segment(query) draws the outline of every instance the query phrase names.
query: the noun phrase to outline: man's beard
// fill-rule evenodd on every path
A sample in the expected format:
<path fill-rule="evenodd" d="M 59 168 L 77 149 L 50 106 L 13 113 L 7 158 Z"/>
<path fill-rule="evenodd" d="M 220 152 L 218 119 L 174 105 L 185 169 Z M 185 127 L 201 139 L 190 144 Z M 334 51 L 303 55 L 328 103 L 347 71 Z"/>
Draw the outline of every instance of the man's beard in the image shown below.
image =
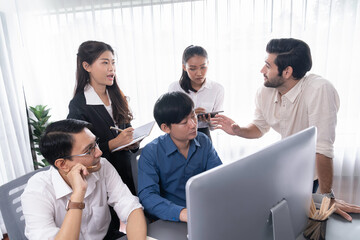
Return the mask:
<path fill-rule="evenodd" d="M 264 86 L 267 87 L 272 88 L 276 88 L 282 86 L 284 83 L 284 79 L 280 76 L 276 76 L 278 77 L 273 78 L 270 80 L 265 76 L 264 76 L 266 79 L 265 83 L 264 81 Z"/>

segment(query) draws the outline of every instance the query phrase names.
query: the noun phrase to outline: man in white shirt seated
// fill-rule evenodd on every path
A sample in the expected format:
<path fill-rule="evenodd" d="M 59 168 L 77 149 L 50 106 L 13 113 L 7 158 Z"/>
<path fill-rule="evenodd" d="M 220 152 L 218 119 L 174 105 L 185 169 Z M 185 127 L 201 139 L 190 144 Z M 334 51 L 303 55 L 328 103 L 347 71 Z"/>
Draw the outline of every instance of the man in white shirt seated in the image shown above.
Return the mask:
<path fill-rule="evenodd" d="M 97 144 L 95 135 L 89 130 L 90 124 L 80 120 L 67 119 L 50 124 L 46 129 L 45 133 L 40 142 L 40 150 L 42 154 L 52 166 L 48 171 L 43 171 L 36 174 L 29 180 L 21 199 L 26 226 L 25 235 L 30 239 L 103 239 L 107 232 L 111 219 L 108 205 L 112 206 L 121 220 L 126 223 L 127 239 L 146 239 L 146 224 L 142 208 L 137 197 L 133 196 L 112 165 L 105 159 L 101 157 L 102 153 Z"/>

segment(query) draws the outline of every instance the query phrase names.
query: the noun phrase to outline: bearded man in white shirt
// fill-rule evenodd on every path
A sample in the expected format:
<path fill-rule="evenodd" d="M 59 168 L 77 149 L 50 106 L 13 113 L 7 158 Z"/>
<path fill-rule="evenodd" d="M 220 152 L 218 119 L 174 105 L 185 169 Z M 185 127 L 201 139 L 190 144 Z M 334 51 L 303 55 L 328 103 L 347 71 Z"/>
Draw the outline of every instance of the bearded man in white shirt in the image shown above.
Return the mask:
<path fill-rule="evenodd" d="M 352 220 L 351 216 L 346 212 L 360 212 L 360 207 L 346 203 L 340 200 L 336 200 L 332 190 L 333 170 L 333 165 L 332 160 L 334 156 L 333 149 L 333 145 L 335 138 L 335 130 L 337 119 L 337 114 L 340 104 L 339 97 L 336 90 L 329 81 L 319 76 L 313 74 L 305 75 L 312 68 L 312 60 L 309 46 L 301 40 L 289 38 L 290 39 L 272 39 L 267 45 L 266 50 L 268 54 L 264 66 L 261 71 L 264 77 L 264 87 L 260 88 L 256 96 L 256 103 L 255 117 L 252 123 L 245 127 L 241 127 L 231 119 L 223 115 L 217 115 L 211 119 L 212 123 L 219 125 L 215 128 L 224 130 L 228 134 L 235 135 L 246 138 L 259 138 L 265 134 L 271 127 L 280 134 L 284 138 L 312 126 L 317 127 L 316 166 L 318 180 L 314 180 L 314 185 L 313 192 L 315 192 L 320 184 L 320 193 L 332 198 L 337 205 L 337 213 L 350 221 Z"/>
<path fill-rule="evenodd" d="M 42 154 L 52 166 L 49 170 L 37 173 L 29 180 L 21 198 L 23 211 L 25 219 L 25 235 L 30 239 L 103 239 L 109 227 L 111 217 L 108 205 L 112 206 L 122 221 L 127 223 L 126 229 L 128 239 L 146 239 L 146 224 L 142 208 L 137 197 L 133 196 L 112 165 L 105 159 L 101 157 L 102 153 L 97 144 L 94 134 L 90 131 L 91 125 L 83 121 L 68 119 L 50 124 L 46 129 L 45 133 L 40 142 L 40 149 Z"/>

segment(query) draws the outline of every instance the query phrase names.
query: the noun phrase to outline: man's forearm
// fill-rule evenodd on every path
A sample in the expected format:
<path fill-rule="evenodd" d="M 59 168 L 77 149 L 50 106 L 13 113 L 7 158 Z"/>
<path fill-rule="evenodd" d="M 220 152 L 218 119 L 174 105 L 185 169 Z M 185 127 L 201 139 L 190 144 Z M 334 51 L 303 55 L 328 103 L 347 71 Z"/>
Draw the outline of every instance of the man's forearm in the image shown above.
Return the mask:
<path fill-rule="evenodd" d="M 134 239 L 139 240 L 143 239 L 145 240 L 146 238 L 147 231 L 147 227 L 144 215 L 142 209 L 134 209 L 130 214 L 128 218 L 128 221 L 126 229 L 128 240 Z"/>
<path fill-rule="evenodd" d="M 333 163 L 332 158 L 327 157 L 324 155 L 317 153 L 316 156 L 316 161 L 317 173 L 319 181 L 320 191 L 322 193 L 328 193 L 331 191 L 333 179 Z"/>
<path fill-rule="evenodd" d="M 163 220 L 174 221 L 179 221 L 179 215 L 181 211 L 184 207 L 176 204 L 158 195 L 154 194 L 151 195 L 153 196 L 144 199 L 140 197 L 142 205 L 143 205 L 145 209 L 150 215 L 154 216 Z"/>
<path fill-rule="evenodd" d="M 157 180 L 154 180 L 153 183 L 149 183 L 153 186 L 149 187 L 144 187 L 145 185 L 142 179 L 148 179 L 150 178 L 140 177 L 139 180 L 139 194 L 138 194 L 140 201 L 144 208 L 150 215 L 154 216 L 163 220 L 175 221 L 179 221 L 178 216 L 179 218 L 180 211 L 185 207 L 180 206 L 161 196 L 158 191 L 159 187 L 155 187 Z M 145 176 L 145 174 L 140 172 L 139 176 Z"/>
<path fill-rule="evenodd" d="M 237 135 L 244 138 L 251 139 L 258 138 L 262 137 L 263 134 L 262 133 L 254 124 L 250 124 L 246 127 L 242 127 L 238 126 L 239 127 L 238 130 Z"/>
<path fill-rule="evenodd" d="M 69 209 L 66 213 L 64 220 L 58 233 L 55 238 L 56 239 L 67 239 L 65 240 L 74 239 L 78 239 L 79 237 L 81 225 L 82 215 L 82 209 Z M 84 198 L 83 194 L 79 194 L 73 193 L 71 197 L 71 201 L 76 202 L 83 202 Z"/>

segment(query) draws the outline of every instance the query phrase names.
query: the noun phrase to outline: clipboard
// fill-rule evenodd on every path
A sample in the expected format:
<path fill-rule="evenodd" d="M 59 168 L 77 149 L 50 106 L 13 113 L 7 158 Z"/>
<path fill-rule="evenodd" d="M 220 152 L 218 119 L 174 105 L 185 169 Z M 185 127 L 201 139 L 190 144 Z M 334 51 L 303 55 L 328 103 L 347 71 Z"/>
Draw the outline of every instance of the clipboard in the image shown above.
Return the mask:
<path fill-rule="evenodd" d="M 146 137 L 150 134 L 155 123 L 155 121 L 153 121 L 148 123 L 134 129 L 133 136 L 133 140 L 129 143 L 118 147 L 112 150 L 111 152 L 114 152 L 122 149 L 135 143 L 140 141 Z"/>

